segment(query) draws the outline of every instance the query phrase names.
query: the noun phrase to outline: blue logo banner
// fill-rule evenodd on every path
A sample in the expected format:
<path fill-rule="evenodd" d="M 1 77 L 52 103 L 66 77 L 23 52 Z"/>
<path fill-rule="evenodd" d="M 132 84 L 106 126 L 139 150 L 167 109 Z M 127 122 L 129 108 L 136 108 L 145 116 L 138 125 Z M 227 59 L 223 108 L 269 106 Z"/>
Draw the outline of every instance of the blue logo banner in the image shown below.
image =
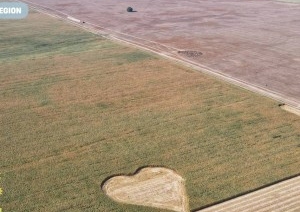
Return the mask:
<path fill-rule="evenodd" d="M 29 9 L 27 4 L 20 2 L 0 2 L 0 19 L 22 19 L 27 17 Z"/>

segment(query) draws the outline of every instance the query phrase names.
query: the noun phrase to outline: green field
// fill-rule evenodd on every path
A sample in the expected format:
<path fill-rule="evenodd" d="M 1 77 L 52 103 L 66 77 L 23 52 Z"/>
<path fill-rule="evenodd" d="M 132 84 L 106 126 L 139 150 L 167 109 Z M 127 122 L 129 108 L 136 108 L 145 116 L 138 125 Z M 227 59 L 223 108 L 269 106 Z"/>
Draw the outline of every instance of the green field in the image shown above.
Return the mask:
<path fill-rule="evenodd" d="M 280 1 L 291 3 L 300 3 L 300 0 L 277 0 Z"/>
<path fill-rule="evenodd" d="M 0 153 L 0 186 L 3 190 L 0 200 L 0 206 L 5 211 L 87 211 L 116 212 L 133 211 L 146 212 L 163 210 L 120 204 L 112 201 L 101 191 L 100 186 L 104 179 L 115 174 L 130 174 L 140 167 L 151 165 L 163 166 L 173 169 L 185 178 L 191 209 L 203 206 L 298 173 L 300 165 L 300 117 L 279 109 L 277 102 L 231 85 L 143 51 L 115 43 L 72 26 L 61 21 L 32 11 L 26 20 L 6 21 L 0 20 Z"/>

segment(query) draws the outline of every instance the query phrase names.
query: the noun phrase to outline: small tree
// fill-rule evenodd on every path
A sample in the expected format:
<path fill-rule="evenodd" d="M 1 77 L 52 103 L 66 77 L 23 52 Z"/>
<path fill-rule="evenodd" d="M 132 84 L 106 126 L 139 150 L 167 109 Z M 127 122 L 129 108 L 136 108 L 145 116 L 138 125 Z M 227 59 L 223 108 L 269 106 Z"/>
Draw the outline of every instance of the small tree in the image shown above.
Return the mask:
<path fill-rule="evenodd" d="M 133 8 L 132 7 L 128 7 L 127 10 L 127 12 L 133 12 Z"/>

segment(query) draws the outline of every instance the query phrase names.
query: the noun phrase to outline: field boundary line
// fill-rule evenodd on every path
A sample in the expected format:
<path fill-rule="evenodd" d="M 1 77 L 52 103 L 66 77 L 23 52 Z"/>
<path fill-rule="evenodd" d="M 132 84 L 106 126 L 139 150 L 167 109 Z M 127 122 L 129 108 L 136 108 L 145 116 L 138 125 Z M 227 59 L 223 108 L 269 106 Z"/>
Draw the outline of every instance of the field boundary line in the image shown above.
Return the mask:
<path fill-rule="evenodd" d="M 250 190 L 232 196 L 216 202 L 202 206 L 198 208 L 191 210 L 191 212 L 202 212 L 200 211 L 209 208 L 213 206 L 220 205 L 218 204 L 224 203 L 228 201 L 230 201 L 239 197 L 241 197 L 249 194 L 250 196 L 251 194 L 251 193 L 262 190 L 263 189 L 273 186 L 280 183 L 284 183 L 284 181 L 290 180 L 295 178 L 300 177 L 300 173 L 297 174 L 283 178 L 281 179 L 267 184 Z"/>

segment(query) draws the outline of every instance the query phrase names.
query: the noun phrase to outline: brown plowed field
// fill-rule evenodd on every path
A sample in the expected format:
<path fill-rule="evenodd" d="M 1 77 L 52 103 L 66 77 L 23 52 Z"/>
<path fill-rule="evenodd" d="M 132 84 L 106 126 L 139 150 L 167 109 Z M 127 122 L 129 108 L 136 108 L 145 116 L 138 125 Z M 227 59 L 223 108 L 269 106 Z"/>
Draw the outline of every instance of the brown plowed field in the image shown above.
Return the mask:
<path fill-rule="evenodd" d="M 275 212 L 300 211 L 300 176 L 294 178 L 277 184 L 240 197 L 212 207 L 198 211 L 201 212 L 216 212 L 220 211 L 225 212 L 266 212 L 270 211 Z"/>
<path fill-rule="evenodd" d="M 197 64 L 209 70 L 237 80 L 250 89 L 265 94 L 294 106 L 300 107 L 300 27 L 299 23 L 300 11 L 300 4 L 271 0 L 249 0 L 245 1 L 235 0 L 214 0 L 206 1 L 190 0 L 182 1 L 162 0 L 153 2 L 149 0 L 134 0 L 120 1 L 116 0 L 102 1 L 94 0 L 86 2 L 81 0 L 31 0 L 31 2 L 59 11 L 84 21 L 86 26 L 94 27 L 102 30 L 106 33 L 155 50 L 159 52 Z M 193 50 L 202 52 L 201 57 L 187 57 L 177 52 L 182 50 Z M 128 5 L 138 12 L 130 13 L 125 12 Z"/>

